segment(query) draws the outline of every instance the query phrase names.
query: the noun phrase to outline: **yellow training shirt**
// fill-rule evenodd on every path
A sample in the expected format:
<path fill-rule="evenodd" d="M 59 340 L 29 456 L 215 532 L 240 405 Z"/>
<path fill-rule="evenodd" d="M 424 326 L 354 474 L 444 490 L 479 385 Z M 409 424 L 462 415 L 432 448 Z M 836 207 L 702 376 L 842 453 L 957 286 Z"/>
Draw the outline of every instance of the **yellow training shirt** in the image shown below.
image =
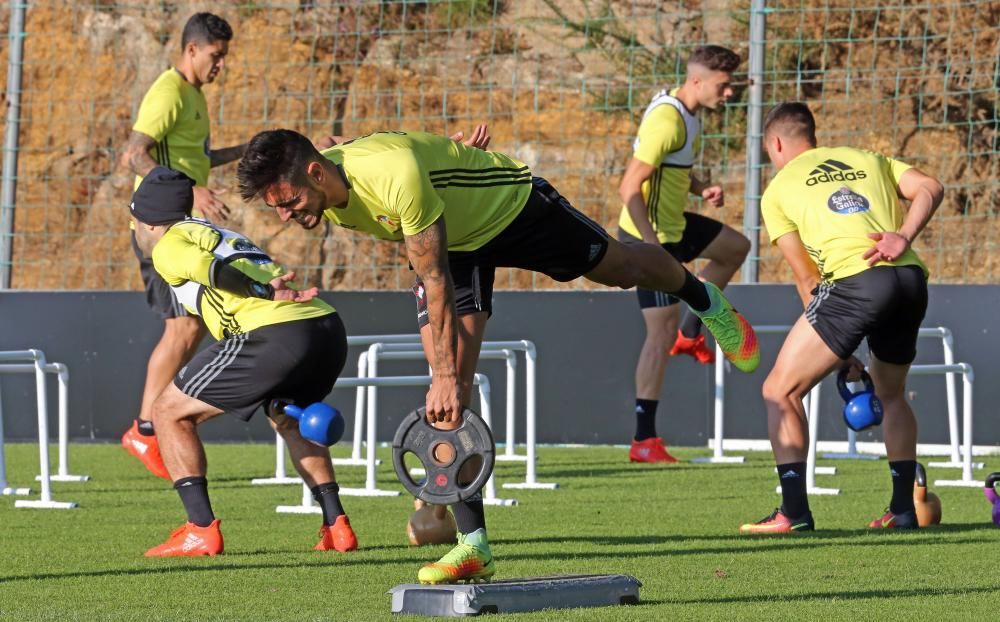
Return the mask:
<path fill-rule="evenodd" d="M 133 130 L 148 136 L 157 142 L 150 155 L 159 165 L 187 174 L 201 187 L 207 184 L 210 169 L 209 148 L 210 127 L 207 105 L 203 92 L 186 81 L 176 69 L 171 68 L 163 72 L 152 85 L 143 98 Z M 142 177 L 136 176 L 134 188 L 138 188 Z"/>
<path fill-rule="evenodd" d="M 469 251 L 478 249 L 502 231 L 520 212 L 526 203 L 531 189 L 531 173 L 528 166 L 503 154 L 470 148 L 442 136 L 420 132 L 378 132 L 324 150 L 323 155 L 341 170 L 349 187 L 349 200 L 345 207 L 329 206 L 323 215 L 339 226 L 368 233 L 382 239 L 400 241 L 405 236 L 419 233 L 444 214 L 449 251 Z"/>
<path fill-rule="evenodd" d="M 866 270 L 869 266 L 862 255 L 876 243 L 868 237 L 869 233 L 898 231 L 904 221 L 904 212 L 897 195 L 897 187 L 902 174 L 911 167 L 901 162 L 873 152 L 846 147 L 808 149 L 788 163 L 773 179 L 762 196 L 761 213 L 772 244 L 784 234 L 797 230 L 806 249 L 817 265 L 822 278 L 827 281 L 843 279 Z M 880 262 L 876 265 L 918 265 L 927 273 L 926 267 L 911 248 L 894 262 Z"/>
<path fill-rule="evenodd" d="M 172 225 L 153 249 L 152 256 L 155 269 L 171 287 L 179 301 L 191 312 L 201 316 L 213 337 L 219 340 L 250 331 L 263 326 L 322 316 L 334 312 L 334 308 L 317 298 L 304 302 L 276 301 L 240 296 L 215 288 L 211 279 L 213 264 L 217 261 L 226 262 L 261 283 L 265 283 L 285 273 L 284 268 L 275 262 L 262 250 L 240 234 L 217 227 L 206 221 L 198 219 L 190 219 Z"/>
<path fill-rule="evenodd" d="M 663 91 L 656 94 L 649 105 L 640 124 L 634 147 L 633 157 L 655 168 L 651 177 L 642 183 L 641 188 L 649 220 L 661 244 L 681 240 L 685 226 L 684 212 L 687 205 L 690 182 L 690 173 L 700 146 L 700 121 L 675 96 L 678 88 L 669 92 Z M 637 238 L 642 237 L 625 204 L 620 215 L 619 225 L 624 231 Z"/>

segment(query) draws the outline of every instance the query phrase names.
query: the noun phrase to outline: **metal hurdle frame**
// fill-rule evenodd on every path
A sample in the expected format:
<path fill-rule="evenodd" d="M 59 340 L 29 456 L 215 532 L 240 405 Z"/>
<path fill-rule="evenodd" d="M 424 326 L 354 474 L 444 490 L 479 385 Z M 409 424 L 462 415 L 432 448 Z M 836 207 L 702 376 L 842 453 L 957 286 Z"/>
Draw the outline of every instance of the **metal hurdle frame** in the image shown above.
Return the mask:
<path fill-rule="evenodd" d="M 511 341 L 487 341 L 482 344 L 483 350 L 480 358 L 504 358 L 507 364 L 506 409 L 507 440 L 504 453 L 497 453 L 496 461 L 526 461 L 525 482 L 504 483 L 502 487 L 512 489 L 557 489 L 559 484 L 537 481 L 536 460 L 536 386 L 537 352 L 533 342 L 526 340 Z M 377 377 L 377 372 L 369 373 L 369 361 L 373 358 L 371 345 L 380 344 L 379 355 L 385 358 L 384 352 L 417 351 L 421 347 L 420 334 L 385 334 L 381 335 L 351 336 L 347 338 L 349 346 L 366 345 L 370 348 L 358 356 L 358 378 Z M 526 454 L 515 454 L 516 377 L 517 357 L 501 356 L 494 354 L 505 350 L 525 352 L 526 384 L 525 406 L 526 418 Z M 365 406 L 366 396 L 375 392 L 359 384 L 356 397 L 352 451 L 350 458 L 332 458 L 335 465 L 361 466 L 368 463 L 368 458 L 362 456 L 362 440 L 366 410 Z M 300 478 L 287 475 L 285 459 L 285 444 L 280 435 L 276 435 L 275 477 L 253 479 L 251 483 L 260 485 L 273 484 L 296 484 L 301 482 Z"/>
<path fill-rule="evenodd" d="M 431 383 L 431 376 L 407 376 L 360 378 L 340 378 L 334 388 L 366 387 L 370 393 L 366 409 L 370 420 L 367 432 L 366 484 L 364 488 L 340 488 L 340 494 L 346 496 L 400 496 L 400 491 L 381 490 L 377 488 L 376 479 L 375 441 L 377 429 L 376 421 L 377 399 L 374 389 L 378 387 L 399 386 L 425 386 Z M 301 504 L 292 506 L 276 506 L 276 512 L 304 514 L 321 513 L 321 507 L 314 505 L 309 488 L 303 483 Z M 490 408 L 490 395 L 491 389 L 489 380 L 485 375 L 476 373 L 472 383 L 479 388 L 480 406 L 484 420 L 489 424 L 491 415 Z M 495 499 L 494 481 L 492 475 L 485 486 L 484 504 L 488 495 Z M 495 505 L 516 505 L 516 500 L 496 500 Z M 383 344 L 375 343 L 372 348 Z"/>
<path fill-rule="evenodd" d="M 713 456 L 706 458 L 694 458 L 692 462 L 724 463 L 731 462 L 744 462 L 744 456 L 727 456 L 723 455 L 724 435 L 724 392 L 726 360 L 720 347 L 716 344 L 714 407 L 715 421 L 713 443 Z M 955 376 L 957 372 L 950 372 L 945 374 L 949 422 L 949 432 L 951 448 L 950 462 L 928 462 L 928 467 L 948 467 L 965 468 L 960 452 Z M 944 365 L 954 365 L 954 345 L 952 332 L 945 326 L 919 328 L 918 338 L 938 338 L 942 340 Z M 856 433 L 848 430 L 848 450 L 846 454 L 823 455 L 832 458 L 863 458 L 867 459 L 867 455 L 858 453 L 856 449 Z M 756 334 L 781 334 L 791 330 L 791 325 L 764 325 L 755 327 Z M 973 468 L 982 468 L 982 463 L 974 463 Z"/>
<path fill-rule="evenodd" d="M 973 468 L 982 468 L 983 464 L 972 462 L 973 391 L 974 373 L 971 365 L 964 363 L 954 363 L 953 339 L 951 331 L 945 327 L 920 328 L 919 337 L 935 337 L 942 338 L 945 364 L 912 365 L 907 376 L 935 375 L 945 375 L 949 415 L 949 430 L 952 442 L 952 462 L 930 462 L 927 466 L 962 468 L 962 477 L 958 480 L 935 480 L 935 485 L 946 486 L 979 487 L 983 483 L 973 478 L 972 472 Z M 815 462 L 817 439 L 819 382 L 809 394 L 806 406 L 809 421 L 810 443 L 807 464 L 807 489 L 812 494 L 839 494 L 839 490 L 815 487 L 815 474 L 836 474 L 836 467 L 816 467 Z M 724 357 L 717 343 L 715 407 L 716 425 L 714 447 L 715 456 L 698 460 L 704 462 L 736 462 L 733 458 L 722 456 L 722 424 L 724 416 Z M 957 413 L 954 374 L 963 374 L 963 419 L 962 450 L 957 449 L 958 433 Z M 764 325 L 754 329 L 759 334 L 780 334 L 789 330 L 792 326 Z M 849 445 L 849 454 L 858 452 Z M 961 456 L 956 466 L 954 456 Z M 724 460 L 715 460 L 721 456 Z"/>
<path fill-rule="evenodd" d="M 497 461 L 525 461 L 526 469 L 524 482 L 505 483 L 501 487 L 509 489 L 539 489 L 552 490 L 558 488 L 558 483 L 539 482 L 537 478 L 536 435 L 536 381 L 537 353 L 533 343 L 527 340 L 512 341 L 483 341 L 480 359 L 503 359 L 507 361 L 506 411 L 507 441 L 504 454 L 497 454 Z M 377 362 L 379 358 L 416 359 L 424 358 L 423 351 L 402 343 L 392 344 L 374 344 L 359 357 L 359 372 L 364 365 L 368 377 L 377 377 Z M 526 417 L 526 455 L 515 454 L 516 374 L 516 362 L 515 351 L 524 351 L 526 363 L 525 405 Z M 355 433 L 356 439 L 360 425 L 356 415 Z"/>
<path fill-rule="evenodd" d="M 20 499 L 15 501 L 15 508 L 70 509 L 78 507 L 77 502 L 59 502 L 52 499 L 50 481 L 87 481 L 89 477 L 68 474 L 68 368 L 62 363 L 48 363 L 43 352 L 33 349 L 20 351 L 8 351 L 0 352 L 0 373 L 34 373 L 35 377 L 39 448 L 40 475 L 36 478 L 40 483 L 40 498 L 36 500 L 26 500 Z M 56 475 L 51 475 L 48 451 L 48 429 L 46 380 L 45 373 L 57 374 L 59 381 L 59 469 Z M 5 460 L 0 456 L 0 483 L 6 491 Z M 0 454 L 2 453 L 2 438 L 0 438 Z"/>
<path fill-rule="evenodd" d="M 367 460 L 361 456 L 362 434 L 361 423 L 364 419 L 364 408 L 365 386 L 359 385 L 357 389 L 357 394 L 355 408 L 355 424 L 353 437 L 352 454 L 350 458 L 332 458 L 333 465 L 344 465 L 363 466 L 367 464 Z M 276 433 L 275 477 L 251 479 L 251 484 L 258 485 L 273 485 L 296 484 L 301 483 L 301 478 L 287 475 L 285 460 L 286 445 L 283 438 Z M 420 336 L 416 334 L 384 334 L 376 335 L 347 336 L 347 346 L 368 346 L 373 343 L 420 343 Z M 361 360 L 359 359 L 358 379 L 367 377 L 366 369 L 360 368 Z M 376 465 L 381 463 L 377 460 Z"/>
<path fill-rule="evenodd" d="M 958 424 L 958 411 L 956 395 L 956 376 L 958 372 L 949 372 L 944 374 L 946 386 L 946 399 L 948 414 L 950 449 L 950 461 L 931 461 L 927 463 L 927 467 L 948 468 L 964 468 L 960 450 L 960 436 Z M 946 326 L 919 328 L 918 338 L 938 338 L 942 340 L 943 361 L 945 365 L 954 365 L 954 345 L 953 334 Z M 862 454 L 857 449 L 857 432 L 848 429 L 847 436 L 847 451 L 842 453 L 824 453 L 823 457 L 829 459 L 845 459 L 878 460 L 880 456 L 872 454 Z M 983 464 L 973 462 L 973 468 L 982 468 Z"/>

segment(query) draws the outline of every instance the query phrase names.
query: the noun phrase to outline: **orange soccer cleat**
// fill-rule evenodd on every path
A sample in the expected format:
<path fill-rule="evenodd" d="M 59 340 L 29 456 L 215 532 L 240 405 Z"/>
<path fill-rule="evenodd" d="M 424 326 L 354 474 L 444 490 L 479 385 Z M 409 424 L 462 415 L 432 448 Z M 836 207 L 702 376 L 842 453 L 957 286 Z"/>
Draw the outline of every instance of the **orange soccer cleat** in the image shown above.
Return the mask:
<path fill-rule="evenodd" d="M 887 508 L 882 516 L 872 521 L 868 525 L 869 528 L 878 529 L 916 529 L 919 527 L 916 515 L 914 511 L 909 511 L 898 514 L 894 514 Z"/>
<path fill-rule="evenodd" d="M 171 479 L 162 459 L 156 436 L 143 436 L 138 429 L 138 421 L 134 420 L 132 426 L 122 435 L 121 442 L 124 449 L 141 461 L 150 472 L 156 476 L 169 480 Z"/>
<path fill-rule="evenodd" d="M 321 551 L 335 550 L 339 552 L 345 552 L 357 550 L 358 546 L 357 538 L 346 515 L 339 515 L 333 526 L 325 525 L 322 526 L 319 533 L 321 540 L 315 545 L 314 550 Z"/>
<path fill-rule="evenodd" d="M 630 462 L 655 463 L 660 463 L 673 464 L 680 461 L 668 452 L 664 446 L 661 438 L 656 437 L 646 439 L 642 441 L 637 441 L 633 440 L 631 446 L 629 453 Z"/>
<path fill-rule="evenodd" d="M 670 356 L 676 356 L 684 354 L 690 355 L 700 364 L 707 365 L 715 362 L 715 355 L 713 350 L 706 345 L 705 335 L 701 334 L 693 338 L 688 338 L 678 331 L 678 335 L 674 344 L 669 353 Z"/>
<path fill-rule="evenodd" d="M 150 557 L 195 556 L 212 556 L 223 553 L 224 549 L 223 539 L 220 528 L 220 520 L 216 519 L 206 527 L 200 527 L 190 522 L 186 523 L 173 531 L 167 541 L 146 551 L 145 556 Z"/>

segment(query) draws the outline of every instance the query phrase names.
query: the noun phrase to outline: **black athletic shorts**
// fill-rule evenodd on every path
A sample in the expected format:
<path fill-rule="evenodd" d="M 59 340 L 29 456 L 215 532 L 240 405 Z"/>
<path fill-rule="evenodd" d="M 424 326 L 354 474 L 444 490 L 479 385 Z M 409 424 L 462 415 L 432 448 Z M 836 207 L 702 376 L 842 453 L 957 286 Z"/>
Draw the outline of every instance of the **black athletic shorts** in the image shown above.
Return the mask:
<path fill-rule="evenodd" d="M 914 361 L 919 328 L 925 314 L 928 300 L 926 276 L 919 266 L 878 266 L 840 280 L 822 283 L 812 291 L 814 297 L 805 311 L 806 318 L 824 341 L 839 358 L 845 359 L 852 355 L 866 336 L 873 355 L 880 360 L 891 364 L 906 365 Z"/>
<path fill-rule="evenodd" d="M 346 331 L 337 312 L 319 317 L 269 325 L 219 341 L 198 353 L 176 376 L 174 383 L 183 393 L 224 411 L 244 421 L 249 420 L 258 407 L 275 398 L 283 398 L 301 406 L 321 401 L 329 394 L 345 364 L 347 352 Z"/>
<path fill-rule="evenodd" d="M 722 222 L 691 212 L 684 212 L 685 226 L 681 239 L 676 242 L 662 243 L 662 247 L 681 263 L 687 263 L 701 256 L 704 251 L 719 234 L 724 226 Z M 663 292 L 636 287 L 640 309 L 664 307 L 668 307 L 681 301 L 677 297 Z M 642 243 L 642 240 L 631 235 L 619 228 L 619 240 L 626 244 Z"/>
<path fill-rule="evenodd" d="M 133 251 L 139 261 L 142 279 L 145 287 L 147 303 L 150 307 L 160 318 L 165 320 L 189 315 L 186 309 L 176 298 L 171 288 L 156 271 L 151 259 L 144 257 L 136 242 L 134 230 L 131 234 L 131 242 Z"/>
<path fill-rule="evenodd" d="M 608 246 L 608 234 L 601 226 L 577 210 L 544 179 L 534 176 L 529 197 L 521 212 L 504 230 L 483 246 L 473 251 L 448 253 L 449 266 L 455 289 L 458 316 L 481 312 L 492 313 L 492 296 L 496 267 L 518 268 L 542 273 L 560 282 L 573 280 L 593 270 L 604 257 Z M 418 324 L 421 328 L 428 323 L 427 308 L 423 284 L 418 277 L 413 289 L 417 304 Z"/>

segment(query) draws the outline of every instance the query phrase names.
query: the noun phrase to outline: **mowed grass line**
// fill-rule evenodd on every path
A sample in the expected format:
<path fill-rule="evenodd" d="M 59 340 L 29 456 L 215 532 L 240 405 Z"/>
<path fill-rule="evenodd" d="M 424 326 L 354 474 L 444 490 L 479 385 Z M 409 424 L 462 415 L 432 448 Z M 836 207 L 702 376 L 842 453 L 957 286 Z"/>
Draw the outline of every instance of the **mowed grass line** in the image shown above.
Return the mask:
<path fill-rule="evenodd" d="M 518 507 L 486 508 L 499 579 L 565 573 L 628 573 L 644 582 L 639 606 L 537 612 L 503 617 L 528 620 L 785 620 L 993 619 L 1000 579 L 995 556 L 1000 533 L 990 522 L 990 508 L 979 489 L 936 489 L 944 504 L 944 525 L 914 533 L 875 533 L 862 527 L 884 509 L 890 492 L 886 461 L 836 462 L 838 476 L 819 476 L 820 484 L 841 487 L 841 496 L 811 498 L 819 532 L 776 538 L 738 536 L 736 526 L 767 514 L 779 502 L 770 454 L 749 454 L 748 464 L 651 466 L 629 464 L 623 448 L 596 447 L 583 449 L 540 448 L 539 479 L 561 483 L 559 491 L 500 491 L 521 501 Z M 208 445 L 210 489 L 226 540 L 226 554 L 212 559 L 146 559 L 141 554 L 185 520 L 178 497 L 166 482 L 151 477 L 117 445 L 74 444 L 70 451 L 72 471 L 93 476 L 87 483 L 54 483 L 55 499 L 79 501 L 81 508 L 67 511 L 14 509 L 14 498 L 0 496 L 0 620 L 389 620 L 389 587 L 414 581 L 417 568 L 443 554 L 448 547 L 411 547 L 403 530 L 413 502 L 407 498 L 343 498 L 361 542 L 361 551 L 348 555 L 312 552 L 320 515 L 277 515 L 275 505 L 299 503 L 302 489 L 295 486 L 251 486 L 248 479 L 273 473 L 273 445 Z M 37 472 L 36 445 L 7 444 L 8 480 L 23 487 Z M 498 463 L 499 481 L 523 480 L 523 465 Z M 363 486 L 363 468 L 338 468 L 343 485 Z M 379 473 L 385 487 L 396 488 L 387 451 Z M 930 479 L 958 476 L 954 470 L 930 469 Z M 708 454 L 704 449 L 679 449 L 679 458 Z M 988 458 L 984 472 L 1000 469 L 1000 459 Z"/>

